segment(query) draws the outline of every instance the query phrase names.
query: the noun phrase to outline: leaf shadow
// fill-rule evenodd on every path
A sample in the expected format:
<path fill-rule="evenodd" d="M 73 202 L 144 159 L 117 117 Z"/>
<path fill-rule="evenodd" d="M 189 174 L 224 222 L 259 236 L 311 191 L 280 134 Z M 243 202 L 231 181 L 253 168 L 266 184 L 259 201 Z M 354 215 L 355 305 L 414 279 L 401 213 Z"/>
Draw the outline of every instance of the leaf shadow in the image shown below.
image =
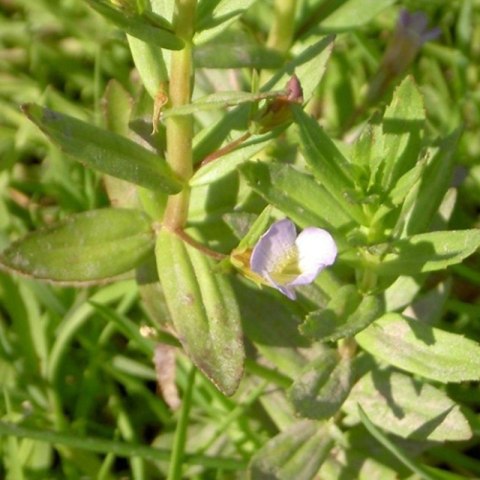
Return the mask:
<path fill-rule="evenodd" d="M 448 416 L 455 406 L 453 404 L 443 412 L 426 422 L 411 433 L 407 438 L 415 440 L 428 440 L 430 435 L 441 425 Z"/>

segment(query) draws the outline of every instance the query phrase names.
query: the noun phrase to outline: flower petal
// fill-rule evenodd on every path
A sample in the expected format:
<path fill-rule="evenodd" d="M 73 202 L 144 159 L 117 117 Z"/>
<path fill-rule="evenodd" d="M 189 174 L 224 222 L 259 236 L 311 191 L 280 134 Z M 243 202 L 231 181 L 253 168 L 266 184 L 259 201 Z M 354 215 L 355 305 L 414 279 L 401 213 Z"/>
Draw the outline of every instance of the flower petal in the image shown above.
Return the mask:
<path fill-rule="evenodd" d="M 326 267 L 333 264 L 337 255 L 337 248 L 334 239 L 327 231 L 314 227 L 308 227 L 301 232 L 295 242 L 298 249 L 299 261 L 299 268 L 302 273 L 288 286 L 304 285 L 312 282 L 319 273 Z"/>
<path fill-rule="evenodd" d="M 272 287 L 276 289 L 289 298 L 289 299 L 294 300 L 296 299 L 296 294 L 293 288 L 290 287 L 291 284 L 287 285 L 288 286 L 282 285 L 273 280 L 268 273 L 265 273 L 265 274 L 264 278 L 269 282 Z"/>
<path fill-rule="evenodd" d="M 271 281 L 271 279 L 265 276 L 265 273 L 274 271 L 277 263 L 287 256 L 291 249 L 295 245 L 296 233 L 294 224 L 288 219 L 284 219 L 274 223 L 262 236 L 254 247 L 250 260 L 250 267 L 252 271 L 263 276 Z"/>

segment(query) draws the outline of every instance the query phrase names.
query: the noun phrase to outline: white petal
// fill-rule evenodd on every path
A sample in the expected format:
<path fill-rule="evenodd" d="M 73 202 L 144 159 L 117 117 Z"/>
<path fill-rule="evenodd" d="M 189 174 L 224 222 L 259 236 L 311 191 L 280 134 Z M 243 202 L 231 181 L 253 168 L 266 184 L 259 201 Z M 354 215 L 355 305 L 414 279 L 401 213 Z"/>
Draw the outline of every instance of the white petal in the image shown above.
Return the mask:
<path fill-rule="evenodd" d="M 337 248 L 333 237 L 325 230 L 314 227 L 308 227 L 300 233 L 295 243 L 298 249 L 299 259 L 299 268 L 302 273 L 292 282 L 288 285 L 302 285 L 311 283 L 320 272 L 326 267 L 334 263 L 337 253 Z"/>
<path fill-rule="evenodd" d="M 275 270 L 276 265 L 287 256 L 295 242 L 296 232 L 294 224 L 288 219 L 284 219 L 274 223 L 262 236 L 254 247 L 250 260 L 250 267 L 252 271 L 263 275 L 267 272 Z"/>

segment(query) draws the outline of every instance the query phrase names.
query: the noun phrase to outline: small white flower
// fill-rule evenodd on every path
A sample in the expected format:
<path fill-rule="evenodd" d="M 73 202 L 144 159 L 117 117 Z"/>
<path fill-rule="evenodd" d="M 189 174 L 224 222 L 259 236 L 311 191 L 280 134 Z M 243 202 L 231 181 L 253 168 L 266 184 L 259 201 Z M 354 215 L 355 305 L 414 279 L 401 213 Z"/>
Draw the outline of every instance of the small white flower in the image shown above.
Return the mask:
<path fill-rule="evenodd" d="M 296 296 L 293 287 L 311 283 L 324 268 L 333 264 L 337 254 L 337 247 L 331 235 L 325 230 L 314 227 L 307 227 L 297 236 L 294 224 L 287 218 L 274 223 L 262 236 L 254 247 L 250 260 L 250 269 L 262 277 L 269 284 L 293 300 Z"/>

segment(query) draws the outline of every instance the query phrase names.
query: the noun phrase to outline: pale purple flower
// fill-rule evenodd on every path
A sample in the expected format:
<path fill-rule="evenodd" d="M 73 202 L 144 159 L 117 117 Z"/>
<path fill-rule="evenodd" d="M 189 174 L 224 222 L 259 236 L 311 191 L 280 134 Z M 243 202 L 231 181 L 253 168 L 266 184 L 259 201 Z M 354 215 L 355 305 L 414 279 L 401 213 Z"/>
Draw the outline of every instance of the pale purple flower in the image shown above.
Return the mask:
<path fill-rule="evenodd" d="M 298 236 L 294 225 L 289 219 L 284 219 L 274 223 L 262 236 L 254 247 L 250 260 L 250 269 L 264 279 L 267 283 L 281 292 L 293 301 L 296 297 L 293 287 L 311 283 L 324 268 L 333 264 L 337 254 L 337 247 L 331 235 L 325 230 L 314 227 L 305 228 Z"/>
<path fill-rule="evenodd" d="M 397 35 L 409 36 L 419 47 L 426 42 L 437 38 L 441 33 L 439 28 L 428 29 L 428 19 L 424 12 L 419 11 L 412 13 L 404 9 L 400 12 L 397 23 Z"/>
<path fill-rule="evenodd" d="M 412 13 L 406 10 L 402 10 L 399 15 L 397 22 L 395 31 L 387 47 L 383 58 L 377 72 L 370 82 L 366 99 L 368 104 L 373 104 L 383 96 L 392 81 L 397 77 L 403 74 L 414 60 L 421 48 L 423 44 L 438 37 L 441 33 L 439 28 L 428 29 L 428 19 L 425 13 L 419 11 Z"/>
<path fill-rule="evenodd" d="M 399 15 L 395 32 L 387 48 L 382 64 L 383 68 L 388 70 L 394 74 L 399 74 L 403 72 L 414 59 L 423 44 L 438 37 L 441 33 L 439 28 L 428 29 L 428 19 L 424 12 L 419 11 L 412 13 L 406 10 L 402 10 Z"/>

